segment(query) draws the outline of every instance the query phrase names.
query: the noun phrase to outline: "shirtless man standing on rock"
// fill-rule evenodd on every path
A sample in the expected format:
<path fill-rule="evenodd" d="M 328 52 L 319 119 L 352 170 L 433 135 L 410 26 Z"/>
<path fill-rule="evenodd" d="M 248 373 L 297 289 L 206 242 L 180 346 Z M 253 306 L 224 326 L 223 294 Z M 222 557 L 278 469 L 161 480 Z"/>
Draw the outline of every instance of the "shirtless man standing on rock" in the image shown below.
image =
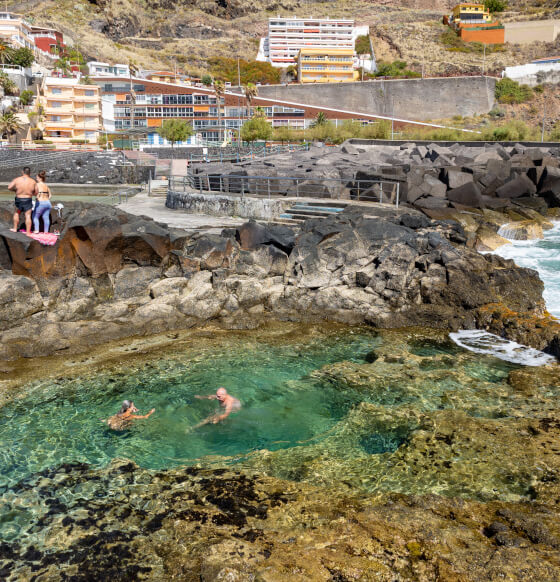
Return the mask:
<path fill-rule="evenodd" d="M 24 212 L 25 216 L 26 234 L 31 234 L 32 221 L 31 217 L 32 211 L 32 198 L 36 191 L 36 181 L 30 177 L 30 167 L 24 167 L 21 176 L 15 179 L 9 184 L 8 189 L 16 192 L 15 201 L 15 205 L 16 209 L 13 218 L 13 226 L 10 230 L 16 233 L 18 228 L 20 219 L 20 213 Z"/>

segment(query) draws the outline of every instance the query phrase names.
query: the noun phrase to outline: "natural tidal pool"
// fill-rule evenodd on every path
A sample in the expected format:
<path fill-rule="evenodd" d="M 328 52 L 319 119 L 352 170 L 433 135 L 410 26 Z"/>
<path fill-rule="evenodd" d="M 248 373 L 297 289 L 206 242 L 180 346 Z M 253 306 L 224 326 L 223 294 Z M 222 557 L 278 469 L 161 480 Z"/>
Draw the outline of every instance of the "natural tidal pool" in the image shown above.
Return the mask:
<path fill-rule="evenodd" d="M 64 464 L 85 463 L 102 469 L 116 458 L 129 459 L 143 468 L 159 470 L 188 465 L 212 468 L 224 467 L 347 490 L 434 493 L 480 499 L 529 499 L 534 479 L 536 456 L 525 441 L 526 421 L 536 419 L 554 407 L 560 392 L 554 378 L 545 377 L 535 385 L 537 369 L 464 350 L 441 332 L 420 329 L 377 332 L 364 328 L 286 326 L 269 330 L 210 333 L 195 332 L 165 349 L 150 350 L 75 373 L 27 383 L 15 398 L 0 409 L 0 538 L 12 538 L 31 517 L 17 504 L 18 495 L 27 482 L 42 474 L 45 480 L 54 479 L 52 470 Z M 242 410 L 220 423 L 192 428 L 219 408 L 215 401 L 197 400 L 194 395 L 211 395 L 221 385 L 242 402 Z M 143 414 L 152 408 L 157 409 L 152 418 L 136 421 L 128 431 L 112 431 L 100 421 L 117 412 L 123 399 L 131 399 Z"/>

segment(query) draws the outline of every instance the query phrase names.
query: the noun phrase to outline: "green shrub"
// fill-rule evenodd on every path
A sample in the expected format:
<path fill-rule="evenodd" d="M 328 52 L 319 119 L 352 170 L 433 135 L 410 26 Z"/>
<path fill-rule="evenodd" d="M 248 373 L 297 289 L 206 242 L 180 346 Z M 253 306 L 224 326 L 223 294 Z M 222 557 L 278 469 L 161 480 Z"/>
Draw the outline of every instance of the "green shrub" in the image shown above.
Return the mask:
<path fill-rule="evenodd" d="M 79 145 L 81 144 L 85 144 L 89 143 L 89 141 L 85 139 L 79 139 L 75 138 L 69 140 L 71 144 Z"/>
<path fill-rule="evenodd" d="M 521 103 L 531 100 L 534 94 L 532 89 L 527 85 L 521 85 L 517 82 L 506 77 L 500 80 L 496 83 L 495 96 L 498 102 L 506 104 Z"/>
<path fill-rule="evenodd" d="M 548 137 L 549 142 L 550 141 L 560 141 L 560 122 L 557 122 Z"/>
<path fill-rule="evenodd" d="M 508 4 L 506 0 L 485 0 L 484 5 L 486 9 L 491 13 L 495 13 L 502 12 L 506 9 Z"/>
<path fill-rule="evenodd" d="M 529 127 L 526 124 L 519 120 L 514 120 L 499 126 L 491 126 L 485 129 L 482 134 L 482 139 L 486 141 L 523 141 L 536 137 L 536 130 L 531 131 Z"/>
<path fill-rule="evenodd" d="M 379 62 L 377 71 L 374 75 L 378 77 L 382 76 L 391 77 L 420 77 L 421 74 L 406 68 L 407 64 L 405 61 L 396 60 L 391 63 L 382 61 Z"/>
<path fill-rule="evenodd" d="M 25 90 L 21 92 L 20 97 L 20 101 L 22 105 L 26 106 L 31 104 L 35 95 L 33 91 L 29 90 Z"/>
<path fill-rule="evenodd" d="M 357 54 L 371 54 L 370 37 L 366 35 L 356 37 L 355 50 Z"/>
<path fill-rule="evenodd" d="M 544 92 L 544 88 L 542 84 L 539 84 L 533 88 L 533 91 L 540 94 Z"/>
<path fill-rule="evenodd" d="M 505 117 L 505 111 L 498 107 L 494 107 L 488 114 L 491 118 Z"/>
<path fill-rule="evenodd" d="M 53 144 L 53 142 L 48 140 L 40 139 L 38 140 L 33 140 L 33 143 L 43 145 L 48 145 Z"/>

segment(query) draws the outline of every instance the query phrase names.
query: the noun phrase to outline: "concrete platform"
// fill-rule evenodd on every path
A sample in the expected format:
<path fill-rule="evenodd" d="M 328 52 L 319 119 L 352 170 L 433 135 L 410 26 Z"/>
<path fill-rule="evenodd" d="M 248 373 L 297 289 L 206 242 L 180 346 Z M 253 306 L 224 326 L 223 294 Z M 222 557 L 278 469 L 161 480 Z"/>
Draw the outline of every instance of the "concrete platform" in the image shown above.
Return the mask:
<path fill-rule="evenodd" d="M 199 214 L 193 214 L 177 210 L 168 209 L 165 205 L 165 198 L 159 197 L 149 197 L 146 192 L 142 192 L 116 207 L 135 215 L 142 215 L 147 216 L 156 221 L 164 223 L 171 227 L 189 230 L 221 231 L 221 229 L 240 225 L 247 221 L 247 219 L 231 217 L 221 217 Z"/>

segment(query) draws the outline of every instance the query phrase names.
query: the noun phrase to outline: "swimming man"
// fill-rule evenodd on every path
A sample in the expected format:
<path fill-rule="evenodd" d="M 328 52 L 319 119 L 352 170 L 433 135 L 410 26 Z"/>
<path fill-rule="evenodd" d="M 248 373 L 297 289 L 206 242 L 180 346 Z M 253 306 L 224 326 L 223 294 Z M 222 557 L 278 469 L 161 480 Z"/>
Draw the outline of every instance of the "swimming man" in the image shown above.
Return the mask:
<path fill-rule="evenodd" d="M 133 413 L 139 411 L 132 402 L 128 400 L 124 400 L 120 411 L 106 420 L 102 420 L 102 422 L 106 422 L 111 429 L 116 430 L 121 430 L 127 428 L 131 425 L 133 420 L 147 418 L 156 411 L 154 408 L 146 415 L 134 415 Z"/>
<path fill-rule="evenodd" d="M 215 414 L 209 417 L 197 425 L 197 427 L 210 423 L 215 424 L 227 418 L 232 412 L 238 412 L 241 408 L 241 404 L 239 400 L 228 394 L 226 389 L 223 387 L 219 387 L 215 395 L 203 396 L 195 395 L 195 398 L 199 399 L 218 400 L 224 409 L 223 413 L 219 414 Z"/>
<path fill-rule="evenodd" d="M 26 230 L 26 235 L 31 233 L 32 220 L 31 216 L 32 212 L 32 198 L 36 193 L 36 181 L 30 177 L 30 168 L 26 166 L 23 169 L 21 176 L 13 180 L 8 186 L 9 190 L 15 191 L 15 211 L 13 217 L 13 227 L 10 231 L 17 232 L 20 218 L 20 213 L 24 211 Z"/>

